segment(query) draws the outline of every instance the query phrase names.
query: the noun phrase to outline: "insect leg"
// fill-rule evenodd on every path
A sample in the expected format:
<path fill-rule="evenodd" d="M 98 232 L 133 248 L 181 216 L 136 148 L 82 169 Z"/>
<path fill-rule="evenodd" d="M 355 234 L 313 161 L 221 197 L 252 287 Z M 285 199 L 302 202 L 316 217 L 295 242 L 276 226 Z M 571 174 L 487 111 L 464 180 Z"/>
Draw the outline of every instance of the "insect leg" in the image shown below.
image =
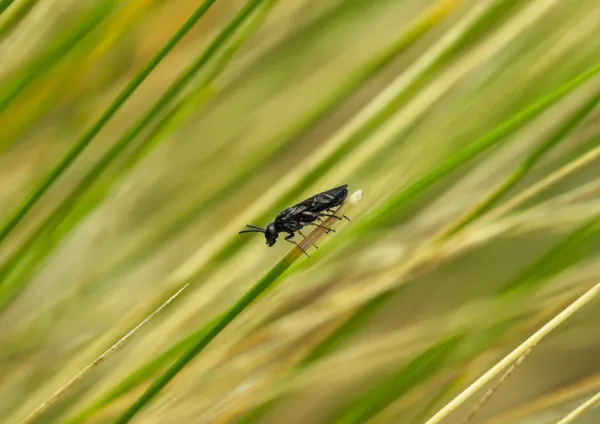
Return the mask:
<path fill-rule="evenodd" d="M 285 240 L 295 245 L 308 257 L 310 257 L 311 256 L 295 241 L 290 239 L 293 238 L 295 234 L 292 231 L 286 238 L 285 236 Z"/>
<path fill-rule="evenodd" d="M 334 213 L 335 211 L 331 209 L 327 209 L 328 212 Z M 349 216 L 348 218 L 346 215 L 343 215 L 343 218 L 347 219 L 350 222 Z"/>
<path fill-rule="evenodd" d="M 298 232 L 303 238 L 307 238 L 306 237 L 299 229 Z M 315 244 L 313 242 L 313 246 L 317 249 L 319 249 L 319 247 Z"/>
<path fill-rule="evenodd" d="M 308 225 L 313 225 L 327 230 L 327 233 L 332 232 L 336 233 L 334 232 L 336 231 L 332 229 L 322 225 L 315 223 L 304 223 L 303 225 L 307 226 Z"/>
<path fill-rule="evenodd" d="M 332 214 L 317 213 L 313 212 L 306 211 L 302 213 L 305 215 L 321 217 L 332 217 L 339 220 L 343 219 Z"/>

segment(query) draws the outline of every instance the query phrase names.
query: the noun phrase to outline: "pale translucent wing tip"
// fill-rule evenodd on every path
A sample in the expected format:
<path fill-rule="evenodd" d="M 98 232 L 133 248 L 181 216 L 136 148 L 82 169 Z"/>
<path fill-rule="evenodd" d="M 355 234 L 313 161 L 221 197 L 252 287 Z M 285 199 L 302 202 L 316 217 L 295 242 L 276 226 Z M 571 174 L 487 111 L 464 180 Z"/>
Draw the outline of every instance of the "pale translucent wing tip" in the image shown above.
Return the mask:
<path fill-rule="evenodd" d="M 353 205 L 357 203 L 361 200 L 363 192 L 362 190 L 358 190 L 352 194 L 348 199 L 349 203 L 353 204 Z"/>

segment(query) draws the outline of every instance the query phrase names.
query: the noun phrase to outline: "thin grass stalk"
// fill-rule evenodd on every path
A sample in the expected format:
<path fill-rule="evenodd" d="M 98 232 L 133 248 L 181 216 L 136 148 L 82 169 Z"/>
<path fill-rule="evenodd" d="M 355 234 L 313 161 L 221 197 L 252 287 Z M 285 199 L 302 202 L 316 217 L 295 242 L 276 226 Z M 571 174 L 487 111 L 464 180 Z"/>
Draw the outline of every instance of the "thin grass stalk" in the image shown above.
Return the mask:
<path fill-rule="evenodd" d="M 503 424 L 509 422 L 517 422 L 522 419 L 527 417 L 531 417 L 539 413 L 543 413 L 550 409 L 571 401 L 576 398 L 579 398 L 591 392 L 596 391 L 600 388 L 600 374 L 596 374 L 592 376 L 539 397 L 525 404 L 503 413 L 494 416 L 489 419 L 485 420 L 483 424 Z"/>
<path fill-rule="evenodd" d="M 79 198 L 85 194 L 92 184 L 108 166 L 161 111 L 169 103 L 204 66 L 233 32 L 241 25 L 264 0 L 251 0 L 234 16 L 228 24 L 213 40 L 202 53 L 167 90 L 144 117 L 143 117 L 125 133 L 83 178 L 71 193 L 63 201 L 37 228 L 21 247 L 9 258 L 0 271 L 0 278 L 6 276 L 30 250 L 38 238 L 44 234 L 52 226 L 58 225 L 76 203 Z M 18 284 L 17 290 L 22 292 L 23 284 Z M 3 305 L 7 304 L 5 299 Z"/>
<path fill-rule="evenodd" d="M 596 406 L 600 401 L 600 392 L 598 392 L 574 410 L 572 411 L 563 418 L 558 421 L 557 424 L 568 424 L 573 422 L 582 415 L 589 410 Z"/>
<path fill-rule="evenodd" d="M 572 315 L 592 300 L 600 291 L 600 283 L 595 285 L 541 328 L 489 370 L 432 417 L 424 424 L 438 424 L 459 406 L 472 396 L 476 392 L 525 354 L 528 351 L 536 346 L 540 341 Z"/>
<path fill-rule="evenodd" d="M 576 300 L 580 296 L 569 296 L 568 300 L 561 301 L 547 310 L 546 309 L 529 319 L 525 323 L 514 328 L 510 319 L 505 332 L 503 329 L 498 333 L 500 338 L 494 336 L 490 343 L 485 342 L 484 344 L 470 351 L 475 352 L 475 358 L 468 354 L 459 360 L 458 364 L 452 367 L 453 375 L 451 379 L 436 396 L 437 400 L 428 402 L 427 404 L 412 421 L 415 424 L 422 424 L 430 416 L 441 407 L 436 405 L 448 395 L 456 393 L 460 387 L 464 387 L 466 383 L 474 377 L 475 370 L 471 370 L 474 362 L 483 358 L 490 352 L 499 351 L 504 351 L 506 345 L 522 339 L 523 335 L 528 335 L 534 330 L 542 325 Z M 413 394 L 418 400 L 428 396 L 434 386 L 429 385 L 421 388 Z M 373 424 L 380 422 L 387 422 L 385 410 L 373 419 Z M 401 402 L 397 400 L 389 407 L 398 410 L 398 403 Z M 433 379 L 430 383 L 435 383 L 437 379 Z M 391 417 L 388 412 L 387 417 Z"/>
<path fill-rule="evenodd" d="M 297 141 L 317 125 L 331 115 L 340 105 L 354 94 L 390 63 L 411 47 L 457 7 L 458 3 L 441 0 L 422 16 L 418 18 L 387 47 L 368 60 L 354 71 L 338 86 L 332 89 L 325 98 L 313 106 L 291 126 L 265 144 L 268 148 L 259 154 L 253 155 L 247 163 L 234 171 L 231 178 L 211 194 L 192 205 L 166 225 L 153 233 L 148 240 L 140 243 L 139 248 L 126 255 L 113 266 L 110 275 L 126 271 L 145 258 L 153 251 L 181 233 L 204 213 L 230 197 L 243 184 L 260 173 L 268 163 L 275 160 Z"/>
<path fill-rule="evenodd" d="M 303 251 L 312 246 L 326 232 L 325 228 L 317 227 L 300 243 L 300 247 L 295 247 L 256 284 L 227 311 L 212 323 L 207 329 L 207 333 L 186 352 L 164 373 L 122 414 L 116 419 L 115 424 L 123 424 L 128 422 L 146 405 L 188 364 L 217 336 L 240 314 L 280 280 L 280 276 L 298 259 L 303 255 Z M 336 210 L 335 215 L 340 219 L 353 206 L 359 201 L 363 192 L 359 190 L 351 195 L 346 202 Z M 337 221 L 335 217 L 324 220 L 322 226 L 330 228 Z"/>
<path fill-rule="evenodd" d="M 532 152 L 521 163 L 506 179 L 481 202 L 457 223 L 444 233 L 443 237 L 444 239 L 456 233 L 496 205 L 503 196 L 525 178 L 531 171 L 543 158 L 548 153 L 556 146 L 568 139 L 567 137 L 595 108 L 600 100 L 600 94 L 597 93 L 572 114 L 548 139 L 543 142 Z"/>
<path fill-rule="evenodd" d="M 484 395 L 469 412 L 466 416 L 462 422 L 462 424 L 465 424 L 471 421 L 475 416 L 490 399 L 497 392 L 500 387 L 516 369 L 518 367 L 522 364 L 526 357 L 531 353 L 531 349 L 527 351 L 510 366 L 504 373 Z"/>
<path fill-rule="evenodd" d="M 147 323 L 164 309 L 169 306 L 171 302 L 187 288 L 186 284 L 168 300 L 136 326 L 128 333 L 92 362 L 56 391 L 46 400 L 37 407 L 22 420 L 20 424 L 27 424 L 33 422 L 45 412 L 49 407 L 55 403 L 72 387 L 89 373 L 102 362 L 106 360 L 120 348 L 137 332 L 144 327 Z"/>
<path fill-rule="evenodd" d="M 600 72 L 600 65 L 595 65 L 568 82 L 556 90 L 525 109 L 480 139 L 475 141 L 459 151 L 434 169 L 401 191 L 384 204 L 377 208 L 352 231 L 354 233 L 363 231 L 374 226 L 384 224 L 395 218 L 402 207 L 433 185 L 461 167 L 498 144 L 518 129 L 524 126 L 567 95 L 588 81 Z"/>
<path fill-rule="evenodd" d="M 205 335 L 205 328 L 202 328 L 189 336 L 185 338 L 157 357 L 150 362 L 140 367 L 120 382 L 107 393 L 87 408 L 78 413 L 72 418 L 66 420 L 66 424 L 81 424 L 112 403 L 155 375 L 159 371 L 167 366 L 174 359 L 186 349 L 190 347 L 194 341 Z"/>
<path fill-rule="evenodd" d="M 487 213 L 482 219 L 482 221 L 489 222 L 493 221 L 505 215 L 527 201 L 531 199 L 556 183 L 562 180 L 588 165 L 596 160 L 600 159 L 600 145 L 568 163 L 532 185 Z M 592 138 L 598 139 L 598 136 Z"/>
<path fill-rule="evenodd" d="M 54 183 L 68 168 L 85 149 L 100 131 L 156 67 L 194 26 L 208 10 L 216 0 L 205 0 L 162 48 L 149 62 L 128 84 L 92 126 L 83 135 L 52 170 L 48 174 L 2 226 L 0 230 L 0 243 L 2 243 L 10 233 L 26 215 Z"/>

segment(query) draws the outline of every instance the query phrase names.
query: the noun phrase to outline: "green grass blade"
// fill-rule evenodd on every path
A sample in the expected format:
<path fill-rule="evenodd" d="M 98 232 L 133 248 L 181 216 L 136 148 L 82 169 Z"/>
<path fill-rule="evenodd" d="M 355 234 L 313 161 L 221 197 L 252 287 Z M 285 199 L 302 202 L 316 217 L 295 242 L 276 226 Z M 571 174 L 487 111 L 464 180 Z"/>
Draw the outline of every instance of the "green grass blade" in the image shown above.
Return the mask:
<path fill-rule="evenodd" d="M 376 312 L 380 310 L 382 306 L 390 300 L 395 291 L 389 291 L 375 298 L 364 305 L 338 328 L 319 343 L 316 347 L 311 350 L 302 361 L 295 366 L 293 371 L 297 372 L 324 357 L 337 349 L 359 329 L 371 319 Z M 255 407 L 236 421 L 236 424 L 250 424 L 255 423 L 271 410 L 279 401 L 281 396 L 279 396 Z"/>
<path fill-rule="evenodd" d="M 0 25 L 0 40 L 6 37 L 27 15 L 33 8 L 39 0 L 23 0 L 18 4 L 18 8 L 11 14 L 9 18 L 2 22 L 2 25 Z M 12 0 L 4 1 L 0 6 L 0 15 L 12 2 Z"/>
<path fill-rule="evenodd" d="M 306 358 L 307 364 L 333 350 L 349 336 L 355 333 L 356 330 L 360 328 L 365 321 L 363 311 L 365 312 L 366 316 L 370 316 L 382 306 L 390 298 L 394 291 L 388 291 L 377 297 L 365 305 L 359 312 L 354 315 L 341 327 L 333 333 Z M 529 171 L 546 152 L 558 142 L 564 139 L 567 134 L 592 111 L 599 100 L 600 96 L 594 96 L 572 115 L 546 142 L 541 144 L 523 163 L 518 169 L 517 172 Z M 242 418 L 242 422 L 247 423 L 254 422 L 270 409 L 264 405 L 260 405 Z M 563 256 L 562 248 L 557 255 L 555 254 L 551 257 L 545 257 L 540 260 L 540 265 L 548 262 L 556 256 Z M 580 240 L 577 236 L 574 240 Z M 273 405 L 272 400 L 268 404 Z M 588 224 L 584 228 L 589 228 Z"/>
<path fill-rule="evenodd" d="M 465 336 L 464 334 L 456 334 L 434 345 L 379 383 L 367 393 L 351 402 L 350 407 L 330 422 L 337 424 L 355 424 L 364 423 L 396 399 L 428 380 L 440 371 L 446 366 L 448 358 L 459 347 Z"/>
<path fill-rule="evenodd" d="M 106 197 L 109 191 L 120 184 L 131 169 L 162 141 L 166 139 L 166 135 L 177 127 L 192 114 L 205 105 L 209 98 L 210 85 L 231 60 L 235 54 L 244 44 L 260 27 L 276 3 L 276 0 L 265 0 L 264 4 L 242 29 L 235 36 L 229 44 L 211 65 L 209 71 L 202 76 L 201 80 L 193 90 L 176 103 L 158 122 L 146 136 L 131 149 L 118 174 L 111 177 L 110 181 L 94 186 L 84 202 L 78 207 L 76 211 L 70 214 L 69 223 L 65 225 L 67 231 L 73 227 Z"/>
<path fill-rule="evenodd" d="M 594 216 L 578 226 L 522 272 L 501 288 L 499 293 L 506 296 L 510 296 L 527 291 L 533 290 L 543 283 L 545 279 L 554 274 L 563 271 L 571 265 L 579 260 L 578 248 L 580 248 L 586 239 L 597 234 L 597 228 L 600 223 L 600 212 Z"/>
<path fill-rule="evenodd" d="M 573 113 L 551 136 L 537 147 L 498 188 L 491 193 L 475 208 L 442 236 L 446 238 L 456 233 L 478 218 L 497 204 L 500 199 L 511 189 L 519 183 L 551 149 L 567 139 L 567 135 L 571 133 L 579 124 L 583 120 L 592 112 L 600 100 L 600 94 L 596 94 L 580 108 Z"/>
<path fill-rule="evenodd" d="M 100 131 L 156 67 L 193 27 L 216 0 L 205 0 L 175 34 L 150 61 L 128 84 L 94 124 L 75 144 L 69 151 L 41 182 L 5 223 L 0 230 L 0 243 L 2 243 L 10 233 L 26 215 L 53 184 L 67 169 L 83 151 Z"/>
<path fill-rule="evenodd" d="M 11 5 L 14 1 L 15 0 L 1 0 L 0 3 L 0 15 L 6 11 Z"/>
<path fill-rule="evenodd" d="M 2 89 L 0 97 L 0 113 L 7 109 L 15 99 L 29 87 L 32 83 L 46 75 L 80 43 L 84 41 L 110 14 L 116 7 L 118 2 L 114 0 L 104 0 L 95 8 L 91 12 L 74 30 L 69 32 L 64 38 L 57 41 L 55 45 L 32 60 L 30 64 L 20 71 L 16 77 L 7 82 L 2 84 Z M 2 31 L 6 31 L 3 26 L 0 30 L 0 38 L 3 36 Z"/>
<path fill-rule="evenodd" d="M 205 50 L 167 90 L 149 111 L 116 142 L 111 148 L 83 178 L 71 193 L 63 201 L 48 218 L 44 220 L 22 246 L 7 261 L 0 271 L 0 278 L 5 277 L 17 265 L 21 257 L 24 257 L 36 241 L 40 237 L 53 226 L 58 225 L 74 206 L 81 196 L 83 196 L 95 181 L 110 164 L 135 138 L 177 95 L 203 67 L 211 58 L 219 48 L 264 0 L 252 0 L 245 5 L 228 24 L 214 39 Z"/>
<path fill-rule="evenodd" d="M 524 126 L 567 95 L 579 87 L 600 72 L 600 65 L 595 65 L 568 82 L 559 88 L 522 111 L 483 137 L 470 144 L 450 157 L 440 165 L 421 178 L 402 190 L 385 203 L 371 213 L 355 227 L 353 232 L 359 232 L 378 225 L 395 220 L 398 212 L 408 203 L 430 187 L 461 167 L 506 139 L 506 137 Z"/>
<path fill-rule="evenodd" d="M 267 291 L 275 286 L 280 280 L 281 275 L 298 259 L 304 254 L 299 248 L 295 247 L 260 280 L 228 310 L 213 321 L 207 328 L 206 333 L 165 372 L 121 415 L 116 419 L 115 424 L 123 424 L 128 422 L 148 403 L 186 366 L 218 335 L 239 315 Z M 314 243 L 325 233 L 325 229 L 318 227 L 299 244 L 302 248 L 306 249 Z M 341 218 L 344 213 L 358 201 L 362 192 L 356 192 L 334 213 Z M 323 222 L 323 226 L 330 227 L 337 220 L 329 218 Z"/>
<path fill-rule="evenodd" d="M 180 354 L 204 336 L 209 326 L 207 326 L 198 330 L 191 335 L 185 338 L 146 364 L 142 366 L 129 375 L 107 393 L 91 405 L 67 421 L 68 424 L 80 424 L 86 421 L 98 412 L 113 402 L 126 394 L 154 376 L 159 371 L 163 369 L 175 359 Z"/>
<path fill-rule="evenodd" d="M 219 319 L 210 325 L 205 335 L 198 341 L 149 387 L 139 399 L 115 421 L 115 424 L 122 424 L 128 422 L 149 402 L 192 360 L 234 319 L 245 309 L 269 289 L 273 287 L 283 273 L 302 253 L 294 249 L 269 271 L 255 286 L 236 302 L 234 306 L 230 309 Z"/>
<path fill-rule="evenodd" d="M 150 239 L 140 244 L 140 248 L 128 254 L 115 265 L 110 273 L 112 275 L 126 271 L 159 247 L 178 235 L 203 214 L 231 196 L 243 184 L 261 172 L 268 163 L 275 160 L 297 141 L 309 131 L 329 116 L 346 100 L 360 89 L 391 62 L 419 40 L 445 16 L 443 9 L 439 14 L 435 15 L 431 11 L 414 21 L 409 28 L 402 32 L 394 42 L 378 53 L 354 71 L 338 86 L 332 89 L 325 99 L 318 103 L 290 127 L 270 141 L 265 145 L 274 147 L 251 157 L 246 164 L 232 173 L 231 178 L 206 198 L 201 199 L 187 209 L 164 227 L 157 229 Z M 440 8 L 445 3 L 441 1 Z"/>

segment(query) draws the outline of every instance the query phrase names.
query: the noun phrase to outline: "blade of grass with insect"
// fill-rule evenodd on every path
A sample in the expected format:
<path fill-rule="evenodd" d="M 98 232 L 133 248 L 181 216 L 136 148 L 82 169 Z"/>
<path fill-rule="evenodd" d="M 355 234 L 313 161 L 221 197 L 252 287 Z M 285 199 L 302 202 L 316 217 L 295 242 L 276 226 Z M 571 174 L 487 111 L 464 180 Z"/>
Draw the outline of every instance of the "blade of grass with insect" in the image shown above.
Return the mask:
<path fill-rule="evenodd" d="M 36 241 L 53 226 L 57 226 L 74 206 L 81 196 L 85 194 L 95 180 L 99 177 L 108 166 L 134 139 L 175 97 L 204 66 L 219 48 L 252 13 L 264 0 L 251 0 L 234 16 L 228 24 L 213 40 L 204 51 L 168 89 L 148 112 L 121 137 L 84 177 L 70 194 L 37 228 L 33 233 L 22 245 L 5 263 L 0 271 L 0 278 L 5 279 L 8 274 L 30 250 Z M 14 299 L 15 295 L 24 289 L 25 279 L 19 284 L 13 285 L 11 292 L 3 303 L 4 307 L 9 300 Z"/>
<path fill-rule="evenodd" d="M 240 314 L 268 290 L 281 281 L 280 278 L 291 265 L 303 255 L 302 249 L 306 249 L 311 246 L 326 232 L 325 228 L 317 227 L 300 243 L 300 247 L 295 247 L 226 312 L 210 325 L 207 332 L 202 339 L 198 341 L 186 352 L 164 373 L 122 414 L 118 417 L 115 423 L 122 424 L 128 422 L 148 403 L 191 361 Z M 334 215 L 340 218 L 353 206 L 359 201 L 362 195 L 360 190 L 349 196 L 348 200 L 337 209 Z M 323 226 L 330 228 L 338 220 L 334 218 L 329 218 L 323 221 Z"/>
<path fill-rule="evenodd" d="M 200 268 L 200 271 L 191 277 L 186 277 L 186 280 L 197 279 L 201 279 L 199 278 L 203 275 L 202 272 L 203 272 Z M 220 250 L 222 251 L 218 252 L 217 258 L 228 256 L 228 251 L 226 250 Z M 460 30 L 462 31 L 458 34 L 460 35 L 463 34 L 464 30 Z M 234 239 L 233 244 L 237 243 Z M 459 35 L 458 37 L 459 41 L 461 38 Z M 475 15 L 479 17 L 479 14 Z M 467 29 L 471 27 L 468 27 L 467 25 Z M 167 298 L 165 297 L 163 296 L 163 298 Z M 169 294 L 170 295 L 166 297 L 168 297 L 171 295 Z M 228 247 L 225 248 L 228 249 Z"/>
<path fill-rule="evenodd" d="M 486 17 L 491 3 L 481 3 L 462 21 L 462 25 L 441 41 L 408 71 L 408 75 L 403 75 L 394 81 L 344 127 L 335 134 L 325 147 L 299 165 L 296 172 L 291 172 L 281 181 L 270 189 L 254 203 L 258 206 L 249 208 L 244 215 L 239 217 L 239 222 L 251 220 L 258 223 L 263 223 L 294 200 L 309 186 L 319 179 L 336 163 L 345 158 L 347 154 L 361 143 L 384 122 L 395 113 L 398 107 L 415 93 L 420 86 L 444 64 L 450 62 L 453 56 L 451 53 L 458 54 L 461 50 L 455 47 L 465 45 L 465 39 L 472 34 L 472 28 Z M 186 275 L 180 279 L 196 279 L 204 272 L 203 265 L 208 261 L 218 263 L 229 258 L 249 240 L 236 238 L 230 239 L 228 235 L 214 242 L 210 242 L 179 268 L 186 271 L 176 271 L 176 275 Z M 221 234 L 232 234 L 235 226 L 240 225 L 237 220 Z M 197 263 L 196 257 L 204 257 L 209 247 L 211 252 L 209 258 Z"/>
<path fill-rule="evenodd" d="M 216 0 L 205 0 L 162 48 L 134 78 L 128 84 L 94 124 L 84 134 L 61 160 L 41 182 L 3 225 L 0 230 L 0 243 L 2 243 L 11 232 L 41 198 L 45 193 L 85 149 L 100 131 L 117 112 L 122 106 L 158 65 L 195 25 Z"/>
<path fill-rule="evenodd" d="M 356 226 L 331 242 L 328 248 L 321 249 L 313 255 L 319 257 L 328 253 L 329 249 L 334 249 L 337 245 L 343 244 L 348 238 L 386 224 L 393 221 L 398 214 L 431 187 L 498 144 L 507 141 L 507 137 L 513 134 L 571 93 L 590 80 L 600 72 L 600 64 L 589 69 L 548 95 L 537 101 L 482 137 L 457 152 L 420 178 L 401 190 L 390 199 L 377 207 L 365 217 L 359 220 Z M 297 268 L 304 266 L 300 264 Z"/>
<path fill-rule="evenodd" d="M 369 312 L 369 316 L 381 306 L 390 297 L 393 292 L 389 291 L 377 297 L 372 301 L 368 303 L 339 330 L 335 332 L 321 345 L 322 349 L 317 348 L 314 352 L 317 357 L 326 351 L 331 351 L 330 347 L 336 346 L 348 336 L 358 329 L 364 321 L 361 317 L 363 309 Z M 598 100 L 594 97 L 590 102 L 585 103 L 583 107 L 575 113 L 569 121 L 560 128 L 558 132 L 549 140 L 554 141 L 558 138 L 563 136 L 578 122 L 583 119 Z M 242 422 L 253 422 L 269 410 L 266 404 L 256 408 L 242 418 Z M 307 363 L 311 361 L 311 355 L 309 355 Z M 269 401 L 269 405 L 273 406 L 273 401 Z M 539 154 L 539 149 L 533 154 Z M 542 148 L 548 146 L 545 143 Z M 530 159 L 525 162 L 530 163 Z"/>
<path fill-rule="evenodd" d="M 322 345 L 324 351 L 330 351 L 332 346 L 337 346 L 345 337 L 340 337 L 335 332 L 331 337 L 331 338 L 325 341 Z M 357 322 L 354 320 L 363 321 L 359 317 L 363 314 L 359 314 L 351 320 L 350 320 L 348 324 L 343 327 L 350 330 L 355 327 L 350 323 Z M 366 310 L 370 310 L 371 306 L 378 304 L 380 298 L 376 298 L 372 304 L 367 304 L 365 308 Z M 318 347 L 315 351 L 315 355 L 318 357 L 322 355 L 316 353 L 320 351 Z M 388 292 L 381 298 L 383 299 L 392 292 Z M 308 359 L 307 357 L 307 362 L 311 362 L 310 355 Z M 254 413 L 249 415 L 254 415 L 255 419 L 258 414 Z M 248 415 L 243 419 L 249 420 Z M 347 332 L 345 331 L 341 331 L 342 334 Z M 353 334 L 349 330 L 348 334 Z M 264 413 L 266 408 L 262 408 Z M 251 420 L 249 422 L 253 421 Z"/>
<path fill-rule="evenodd" d="M 379 52 L 354 71 L 338 86 L 328 93 L 327 97 L 315 105 L 288 128 L 266 144 L 267 149 L 249 158 L 248 163 L 236 169 L 229 180 L 211 194 L 200 199 L 163 227 L 152 234 L 151 239 L 139 244 L 139 248 L 121 258 L 107 277 L 129 270 L 154 251 L 182 232 L 206 212 L 231 196 L 239 187 L 262 171 L 267 164 L 275 160 L 318 124 L 327 118 L 346 100 L 353 95 L 390 63 L 423 37 L 453 11 L 457 5 L 443 0 L 419 17 L 404 30 L 392 44 Z M 270 213 L 279 206 L 274 206 Z"/>

